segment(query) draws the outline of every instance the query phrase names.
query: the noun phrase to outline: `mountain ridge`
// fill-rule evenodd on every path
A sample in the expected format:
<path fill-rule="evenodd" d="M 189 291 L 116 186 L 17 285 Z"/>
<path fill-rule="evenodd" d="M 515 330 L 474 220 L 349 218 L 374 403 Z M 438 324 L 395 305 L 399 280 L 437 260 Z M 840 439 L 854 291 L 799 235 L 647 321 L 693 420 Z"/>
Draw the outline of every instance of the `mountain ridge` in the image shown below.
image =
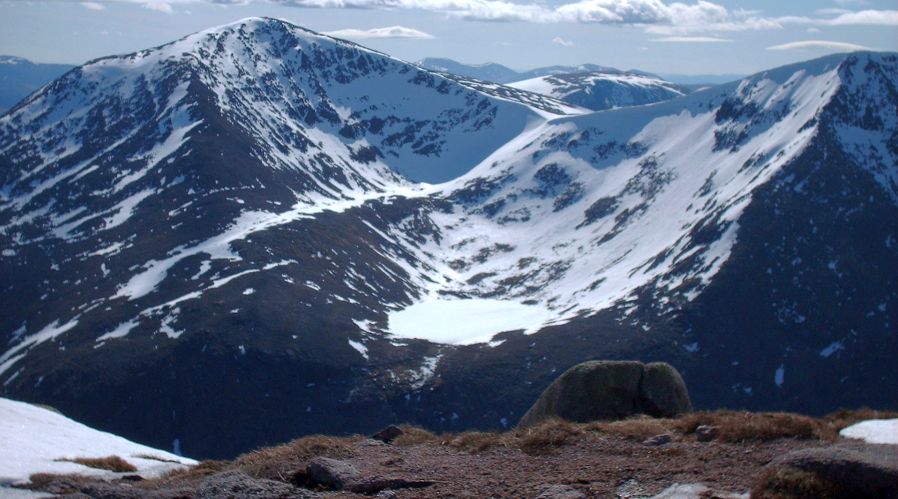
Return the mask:
<path fill-rule="evenodd" d="M 883 363 L 860 360 L 897 351 L 889 332 L 898 296 L 856 291 L 866 279 L 877 290 L 896 289 L 887 273 L 870 270 L 892 265 L 898 233 L 881 214 L 895 212 L 895 124 L 886 111 L 894 100 L 895 54 L 856 54 L 826 58 L 776 70 L 657 104 L 588 113 L 476 80 L 440 75 L 336 41 L 316 45 L 286 22 L 268 19 L 243 21 L 187 37 L 199 57 L 143 51 L 76 69 L 0 119 L 0 270 L 4 276 L 0 329 L 9 346 L 0 358 L 3 393 L 59 406 L 78 419 L 164 448 L 177 438 L 187 454 L 220 457 L 304 433 L 367 431 L 400 419 L 441 429 L 511 425 L 557 372 L 590 357 L 672 361 L 687 379 L 720 379 L 693 390 L 697 406 L 796 408 L 817 412 L 845 402 L 884 400 L 871 389 L 832 392 L 792 377 L 792 370 L 824 365 L 832 383 L 861 371 L 889 386 L 897 382 Z M 857 301 L 828 296 L 827 322 L 816 321 L 802 275 L 824 288 L 858 295 Z M 807 255 L 808 248 L 827 247 L 823 232 L 839 243 L 834 266 Z M 837 238 L 839 224 L 805 221 L 812 205 L 825 221 L 849 212 L 855 223 Z M 814 194 L 833 203 L 818 207 L 797 173 L 822 168 Z M 440 175 L 438 185 L 415 183 L 401 175 L 418 170 Z M 873 228 L 885 246 L 864 243 L 854 232 Z M 778 265 L 793 249 L 804 256 L 792 269 Z M 752 302 L 728 307 L 743 289 L 753 295 Z M 839 157 L 840 170 L 819 166 L 825 157 Z M 509 316 L 526 317 L 532 328 L 507 322 Z M 249 422 L 276 413 L 265 429 Z M 441 325 L 425 318 L 448 310 Z M 495 316 L 497 303 L 518 307 Z M 443 325 L 456 329 L 452 337 L 438 336 Z M 863 332 L 844 339 L 839 331 L 853 329 Z M 235 407 L 253 408 L 228 420 Z M 812 321 L 820 338 L 803 329 Z M 830 365 L 843 355 L 851 365 Z"/>

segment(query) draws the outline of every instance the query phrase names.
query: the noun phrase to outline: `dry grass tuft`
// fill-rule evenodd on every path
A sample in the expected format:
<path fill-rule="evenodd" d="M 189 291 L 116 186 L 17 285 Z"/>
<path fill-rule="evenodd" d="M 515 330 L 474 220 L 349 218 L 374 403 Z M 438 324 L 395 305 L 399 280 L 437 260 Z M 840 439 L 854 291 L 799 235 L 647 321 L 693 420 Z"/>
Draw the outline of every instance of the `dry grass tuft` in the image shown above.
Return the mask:
<path fill-rule="evenodd" d="M 204 460 L 194 466 L 183 468 L 173 469 L 164 473 L 157 479 L 148 480 L 147 482 L 152 482 L 153 480 L 168 481 L 186 481 L 190 482 L 201 479 L 224 470 L 228 468 L 231 463 L 227 461 L 215 460 Z"/>
<path fill-rule="evenodd" d="M 605 422 L 592 422 L 585 425 L 585 430 L 624 437 L 631 440 L 642 441 L 654 436 L 667 433 L 671 433 L 674 428 L 674 420 L 653 418 L 646 416 L 638 416 L 633 418 L 619 421 Z"/>
<path fill-rule="evenodd" d="M 92 468 L 106 470 L 119 473 L 128 472 L 136 472 L 137 468 L 133 465 L 122 458 L 114 455 L 105 457 L 97 458 L 78 457 L 69 459 L 59 459 L 58 461 L 70 462 L 80 464 Z"/>
<path fill-rule="evenodd" d="M 699 425 L 709 425 L 717 427 L 718 433 L 717 439 L 726 442 L 739 442 L 748 441 L 765 442 L 783 438 L 806 439 L 817 439 L 835 442 L 837 435 L 831 426 L 818 419 L 791 413 L 753 413 L 721 410 L 712 412 L 697 412 L 686 415 L 675 422 L 675 426 L 685 434 L 693 433 Z"/>
<path fill-rule="evenodd" d="M 29 483 L 22 485 L 22 488 L 39 491 L 47 491 L 56 494 L 74 494 L 80 491 L 81 486 L 90 482 L 91 478 L 82 475 L 70 474 L 36 473 L 29 476 Z"/>
<path fill-rule="evenodd" d="M 391 442 L 394 445 L 406 447 L 409 446 L 433 444 L 438 444 L 443 443 L 444 439 L 427 430 L 417 427 L 409 425 L 401 425 L 399 426 L 403 433 Z"/>
<path fill-rule="evenodd" d="M 448 441 L 449 445 L 454 448 L 472 453 L 478 453 L 487 451 L 495 448 L 507 446 L 505 434 L 493 432 L 481 432 L 473 431 L 459 434 Z"/>
<path fill-rule="evenodd" d="M 304 469 L 308 461 L 319 456 L 334 458 L 343 458 L 350 457 L 353 453 L 351 444 L 362 437 L 332 437 L 320 435 L 314 435 L 297 439 L 282 445 L 259 449 L 240 456 L 234 461 L 234 465 L 253 477 L 271 479 L 283 481 L 289 481 L 291 475 L 298 469 Z"/>
<path fill-rule="evenodd" d="M 877 419 L 894 419 L 898 418 L 898 411 L 884 411 L 871 409 L 865 408 L 851 410 L 847 409 L 842 409 L 824 416 L 822 419 L 826 422 L 837 432 L 842 429 L 864 420 Z"/>
<path fill-rule="evenodd" d="M 179 461 L 173 459 L 169 459 L 154 455 L 150 454 L 136 454 L 131 457 L 144 459 L 148 460 L 152 460 L 167 463 L 172 463 L 179 464 Z"/>
<path fill-rule="evenodd" d="M 531 455 L 537 455 L 549 453 L 561 446 L 569 444 L 584 437 L 583 425 L 572 423 L 558 418 L 554 418 L 542 422 L 534 426 L 516 430 L 512 434 L 515 439 L 515 446 L 525 453 Z"/>
<path fill-rule="evenodd" d="M 798 499 L 809 498 L 822 499 L 851 498 L 838 485 L 822 478 L 814 473 L 789 467 L 775 467 L 767 469 L 756 478 L 751 489 L 751 499 Z"/>

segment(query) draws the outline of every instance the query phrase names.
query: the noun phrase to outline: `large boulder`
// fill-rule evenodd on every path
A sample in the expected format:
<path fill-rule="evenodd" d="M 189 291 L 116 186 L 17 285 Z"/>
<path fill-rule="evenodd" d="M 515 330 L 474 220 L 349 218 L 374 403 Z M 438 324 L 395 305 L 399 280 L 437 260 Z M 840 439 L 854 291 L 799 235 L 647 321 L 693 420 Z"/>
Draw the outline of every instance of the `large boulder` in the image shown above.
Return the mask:
<path fill-rule="evenodd" d="M 575 422 L 587 422 L 597 420 L 616 420 L 639 414 L 646 414 L 658 417 L 670 417 L 692 410 L 685 384 L 676 369 L 665 363 L 652 363 L 647 365 L 636 361 L 590 361 L 575 366 L 566 371 L 547 388 L 519 422 L 519 427 L 527 427 L 549 418 L 556 417 Z"/>
<path fill-rule="evenodd" d="M 898 448 L 893 445 L 841 444 L 827 447 L 797 450 L 781 456 L 770 463 L 756 481 L 752 490 L 752 498 L 786 498 L 813 497 L 847 498 L 898 498 Z"/>
<path fill-rule="evenodd" d="M 640 385 L 640 399 L 642 412 L 655 417 L 672 417 L 682 413 L 691 411 L 691 404 L 686 386 L 679 372 L 669 364 L 661 362 L 645 364 Z"/>

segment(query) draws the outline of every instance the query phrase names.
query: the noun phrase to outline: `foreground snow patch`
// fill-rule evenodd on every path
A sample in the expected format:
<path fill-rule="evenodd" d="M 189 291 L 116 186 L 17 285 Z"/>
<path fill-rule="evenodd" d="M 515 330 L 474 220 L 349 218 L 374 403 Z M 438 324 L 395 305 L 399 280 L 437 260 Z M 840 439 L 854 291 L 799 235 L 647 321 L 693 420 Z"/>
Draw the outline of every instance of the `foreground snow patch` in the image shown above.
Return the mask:
<path fill-rule="evenodd" d="M 100 476 L 115 476 L 113 472 L 91 468 L 78 464 L 56 460 L 80 457 L 106 457 L 115 454 L 136 467 L 139 474 L 145 477 L 157 476 L 166 471 L 186 465 L 195 465 L 196 461 L 132 442 L 121 437 L 93 429 L 48 409 L 21 402 L 0 398 L 0 481 L 0 487 L 4 484 L 26 482 L 31 474 L 44 472 L 61 474 L 66 473 Z M 0 497 L 6 491 L 0 488 Z"/>
<path fill-rule="evenodd" d="M 448 299 L 431 296 L 402 310 L 390 312 L 388 319 L 388 331 L 398 338 L 423 339 L 438 343 L 465 345 L 487 342 L 497 333 L 524 329 L 527 334 L 535 332 L 553 316 L 549 311 L 539 306 L 527 305 L 516 302 L 491 299 Z"/>
<path fill-rule="evenodd" d="M 870 420 L 859 422 L 840 431 L 840 435 L 843 437 L 863 440 L 868 443 L 877 444 L 889 444 L 898 445 L 898 419 L 891 419 L 887 420 Z"/>

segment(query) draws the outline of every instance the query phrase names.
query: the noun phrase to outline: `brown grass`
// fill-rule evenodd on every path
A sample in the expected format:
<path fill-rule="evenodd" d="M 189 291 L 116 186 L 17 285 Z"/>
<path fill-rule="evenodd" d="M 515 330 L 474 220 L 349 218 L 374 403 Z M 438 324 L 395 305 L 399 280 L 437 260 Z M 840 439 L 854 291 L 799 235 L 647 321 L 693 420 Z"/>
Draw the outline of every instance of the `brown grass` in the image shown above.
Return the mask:
<path fill-rule="evenodd" d="M 640 416 L 620 421 L 606 422 L 592 422 L 585 425 L 585 430 L 618 436 L 637 441 L 643 441 L 651 437 L 662 434 L 671 433 L 675 430 L 675 421 L 670 419 L 658 419 L 645 416 Z"/>
<path fill-rule="evenodd" d="M 752 485 L 750 498 L 755 499 L 802 499 L 806 498 L 825 499 L 847 499 L 852 496 L 841 489 L 838 484 L 826 480 L 814 473 L 789 467 L 775 467 L 767 469 L 758 476 Z"/>
<path fill-rule="evenodd" d="M 297 439 L 282 445 L 259 449 L 240 456 L 233 462 L 234 466 L 254 477 L 285 481 L 289 481 L 291 475 L 298 469 L 304 469 L 308 461 L 315 457 L 345 458 L 350 457 L 353 453 L 351 444 L 362 437 L 332 437 L 320 435 L 314 435 Z"/>
<path fill-rule="evenodd" d="M 52 488 L 52 493 L 59 494 L 72 494 L 80 491 L 80 486 L 89 483 L 92 479 L 83 475 L 71 474 L 36 473 L 29 476 L 29 482 L 21 487 L 33 490 L 45 491 Z"/>
<path fill-rule="evenodd" d="M 179 464 L 179 461 L 171 459 L 164 458 L 159 456 L 148 454 L 137 454 L 132 457 L 139 458 L 149 460 L 153 460 L 161 462 Z"/>
<path fill-rule="evenodd" d="M 419 445 L 434 445 L 446 442 L 442 437 L 438 436 L 431 432 L 421 428 L 405 424 L 398 427 L 404 432 L 391 442 L 394 445 L 405 447 Z"/>
<path fill-rule="evenodd" d="M 60 459 L 57 461 L 71 462 L 97 469 L 101 469 L 119 473 L 128 472 L 136 472 L 137 468 L 133 465 L 122 458 L 114 455 L 100 458 L 95 458 L 79 457 L 68 459 Z"/>
<path fill-rule="evenodd" d="M 871 409 L 865 408 L 851 410 L 847 409 L 842 409 L 824 416 L 822 419 L 826 422 L 837 432 L 844 428 L 852 425 L 861 421 L 873 419 L 894 419 L 898 418 L 898 411 L 884 411 Z"/>
<path fill-rule="evenodd" d="M 509 444 L 505 438 L 506 434 L 493 432 L 481 432 L 473 431 L 459 434 L 448 440 L 448 445 L 457 449 L 472 453 L 479 453 L 500 447 L 505 447 Z"/>
<path fill-rule="evenodd" d="M 183 468 L 179 468 L 173 469 L 164 473 L 159 477 L 158 481 L 193 481 L 198 480 L 227 469 L 231 463 L 227 461 L 213 460 L 204 460 L 194 466 Z M 151 479 L 146 482 L 151 482 L 155 479 Z"/>
<path fill-rule="evenodd" d="M 715 426 L 718 432 L 717 439 L 726 442 L 742 442 L 747 441 L 764 442 L 783 438 L 806 439 L 815 439 L 833 441 L 837 439 L 837 434 L 830 425 L 820 420 L 801 415 L 789 413 L 753 413 L 721 410 L 712 412 L 699 412 L 688 414 L 675 421 L 674 425 L 682 432 L 686 434 L 694 433 L 697 427 L 701 425 Z"/>
<path fill-rule="evenodd" d="M 584 437 L 585 433 L 583 429 L 584 425 L 569 422 L 561 419 L 554 418 L 542 422 L 534 426 L 522 429 L 515 430 L 512 434 L 515 446 L 525 453 L 531 455 L 537 455 L 549 453 L 561 446 L 570 444 Z"/>

